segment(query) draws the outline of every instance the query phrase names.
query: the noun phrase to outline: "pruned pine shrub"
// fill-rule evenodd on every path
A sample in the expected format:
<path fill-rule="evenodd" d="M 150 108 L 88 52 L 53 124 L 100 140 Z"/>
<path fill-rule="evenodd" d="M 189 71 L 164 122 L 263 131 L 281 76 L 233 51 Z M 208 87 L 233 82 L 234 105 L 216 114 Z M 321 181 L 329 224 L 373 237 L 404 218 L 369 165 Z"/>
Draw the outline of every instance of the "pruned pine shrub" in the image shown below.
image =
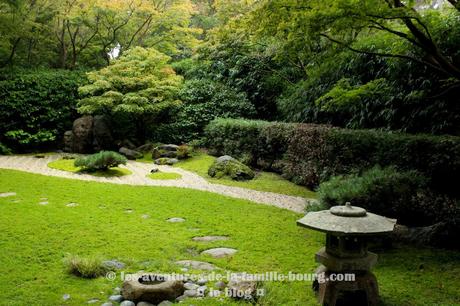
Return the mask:
<path fill-rule="evenodd" d="M 80 167 L 84 169 L 89 171 L 106 170 L 113 167 L 117 167 L 118 165 L 127 163 L 127 159 L 122 155 L 118 153 L 111 151 L 101 151 L 101 152 L 85 157 L 76 159 L 74 164 L 76 167 Z"/>

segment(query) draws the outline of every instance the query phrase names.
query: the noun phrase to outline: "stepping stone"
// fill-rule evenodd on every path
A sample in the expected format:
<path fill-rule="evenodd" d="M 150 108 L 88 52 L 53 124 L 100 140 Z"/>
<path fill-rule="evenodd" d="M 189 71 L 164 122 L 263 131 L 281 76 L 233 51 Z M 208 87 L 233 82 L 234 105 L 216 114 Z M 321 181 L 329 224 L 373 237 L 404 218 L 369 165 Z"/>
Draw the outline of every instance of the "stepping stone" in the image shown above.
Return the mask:
<path fill-rule="evenodd" d="M 66 301 L 70 299 L 70 294 L 64 294 L 62 298 L 65 302 Z"/>
<path fill-rule="evenodd" d="M 16 196 L 17 194 L 14 192 L 8 192 L 4 193 L 0 193 L 0 196 L 1 198 L 6 197 Z"/>
<path fill-rule="evenodd" d="M 68 207 L 74 207 L 78 206 L 78 203 L 74 203 L 72 202 L 65 205 Z"/>
<path fill-rule="evenodd" d="M 168 219 L 167 222 L 175 223 L 184 222 L 185 220 L 185 219 L 178 217 L 175 217 Z"/>
<path fill-rule="evenodd" d="M 47 201 L 43 201 L 39 202 L 39 205 L 47 205 L 50 203 Z"/>
<path fill-rule="evenodd" d="M 182 261 L 177 261 L 176 264 L 187 267 L 197 270 L 201 270 L 210 271 L 217 269 L 219 269 L 214 265 L 206 262 L 191 260 L 180 260 Z"/>
<path fill-rule="evenodd" d="M 214 248 L 203 251 L 201 254 L 204 254 L 209 255 L 215 258 L 221 258 L 225 257 L 230 256 L 236 253 L 237 251 L 236 249 L 228 248 Z"/>
<path fill-rule="evenodd" d="M 150 215 L 146 214 L 144 214 L 141 216 L 143 219 L 147 219 L 150 218 Z"/>
<path fill-rule="evenodd" d="M 106 267 L 110 269 L 122 269 L 126 266 L 125 263 L 121 262 L 117 260 L 107 260 L 102 262 L 102 264 Z"/>
<path fill-rule="evenodd" d="M 203 242 L 207 242 L 220 241 L 227 240 L 230 238 L 226 236 L 203 236 L 201 237 L 193 237 L 192 240 L 197 241 Z"/>
<path fill-rule="evenodd" d="M 93 304 L 99 302 L 99 299 L 95 298 L 89 300 L 88 299 L 87 304 Z"/>
<path fill-rule="evenodd" d="M 133 209 L 125 209 L 125 212 L 128 213 L 132 213 L 133 211 Z"/>

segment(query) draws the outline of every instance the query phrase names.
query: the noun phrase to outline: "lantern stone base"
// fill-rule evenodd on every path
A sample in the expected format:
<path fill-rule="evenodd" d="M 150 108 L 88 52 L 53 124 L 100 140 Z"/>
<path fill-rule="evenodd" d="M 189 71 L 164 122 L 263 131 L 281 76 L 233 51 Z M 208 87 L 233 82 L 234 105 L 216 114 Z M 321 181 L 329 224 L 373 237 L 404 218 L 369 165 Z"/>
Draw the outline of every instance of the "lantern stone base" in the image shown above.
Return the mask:
<path fill-rule="evenodd" d="M 364 271 L 356 272 L 354 281 L 334 281 L 330 280 L 331 273 L 337 273 L 329 271 L 322 265 L 316 271 L 317 275 L 324 273 L 324 277 L 321 277 L 321 282 L 317 279 L 313 284 L 313 289 L 317 292 L 318 302 L 324 306 L 338 306 L 342 305 L 365 306 L 375 306 L 379 305 L 379 297 L 378 286 L 376 278 L 370 271 Z M 338 272 L 341 273 L 352 273 L 350 272 Z"/>

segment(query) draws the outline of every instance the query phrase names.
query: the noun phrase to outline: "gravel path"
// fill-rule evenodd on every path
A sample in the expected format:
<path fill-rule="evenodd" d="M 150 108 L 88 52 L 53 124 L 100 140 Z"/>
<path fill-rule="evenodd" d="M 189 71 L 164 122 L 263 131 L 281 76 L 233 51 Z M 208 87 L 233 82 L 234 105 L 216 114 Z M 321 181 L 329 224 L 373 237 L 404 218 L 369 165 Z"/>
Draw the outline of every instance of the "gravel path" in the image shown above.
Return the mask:
<path fill-rule="evenodd" d="M 61 158 L 60 154 L 46 156 L 43 158 L 37 158 L 33 156 L 0 156 L 0 168 L 18 170 L 51 176 L 55 176 L 74 179 L 103 182 L 109 183 L 135 185 L 163 186 L 188 188 L 212 192 L 228 196 L 252 201 L 263 204 L 270 205 L 300 213 L 304 212 L 307 202 L 304 198 L 243 188 L 210 183 L 195 173 L 174 167 L 166 166 L 159 166 L 155 165 L 161 172 L 174 172 L 182 175 L 182 179 L 170 180 L 154 180 L 147 177 L 146 176 L 154 166 L 151 164 L 129 161 L 126 166 L 133 174 L 120 177 L 98 177 L 86 174 L 75 173 L 48 168 L 47 164 L 52 161 Z"/>

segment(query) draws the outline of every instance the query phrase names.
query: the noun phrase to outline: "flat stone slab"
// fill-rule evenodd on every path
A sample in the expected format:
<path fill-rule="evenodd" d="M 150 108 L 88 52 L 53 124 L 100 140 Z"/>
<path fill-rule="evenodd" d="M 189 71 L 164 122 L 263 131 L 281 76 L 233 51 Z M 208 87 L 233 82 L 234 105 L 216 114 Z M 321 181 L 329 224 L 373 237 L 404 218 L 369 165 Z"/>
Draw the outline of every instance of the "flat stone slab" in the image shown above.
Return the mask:
<path fill-rule="evenodd" d="M 65 205 L 68 207 L 74 207 L 78 206 L 78 203 L 77 203 L 72 202 Z"/>
<path fill-rule="evenodd" d="M 229 240 L 229 237 L 225 236 L 202 236 L 200 237 L 193 237 L 192 240 L 194 241 L 207 242 L 220 241 Z"/>
<path fill-rule="evenodd" d="M 167 222 L 175 223 L 184 222 L 185 220 L 185 219 L 178 217 L 175 217 L 168 219 Z"/>
<path fill-rule="evenodd" d="M 47 205 L 50 203 L 47 201 L 43 201 L 39 202 L 39 205 Z"/>
<path fill-rule="evenodd" d="M 5 193 L 0 193 L 0 197 L 8 197 L 14 196 L 18 195 L 14 192 L 7 192 Z"/>
<path fill-rule="evenodd" d="M 187 267 L 197 270 L 201 270 L 210 271 L 217 269 L 218 268 L 214 265 L 210 263 L 200 261 L 190 260 L 180 260 L 182 261 L 177 261 L 176 264 Z"/>
<path fill-rule="evenodd" d="M 230 256 L 236 253 L 237 251 L 236 249 L 228 248 L 214 248 L 203 251 L 201 254 L 204 254 L 209 255 L 215 258 L 221 258 L 225 257 Z"/>

